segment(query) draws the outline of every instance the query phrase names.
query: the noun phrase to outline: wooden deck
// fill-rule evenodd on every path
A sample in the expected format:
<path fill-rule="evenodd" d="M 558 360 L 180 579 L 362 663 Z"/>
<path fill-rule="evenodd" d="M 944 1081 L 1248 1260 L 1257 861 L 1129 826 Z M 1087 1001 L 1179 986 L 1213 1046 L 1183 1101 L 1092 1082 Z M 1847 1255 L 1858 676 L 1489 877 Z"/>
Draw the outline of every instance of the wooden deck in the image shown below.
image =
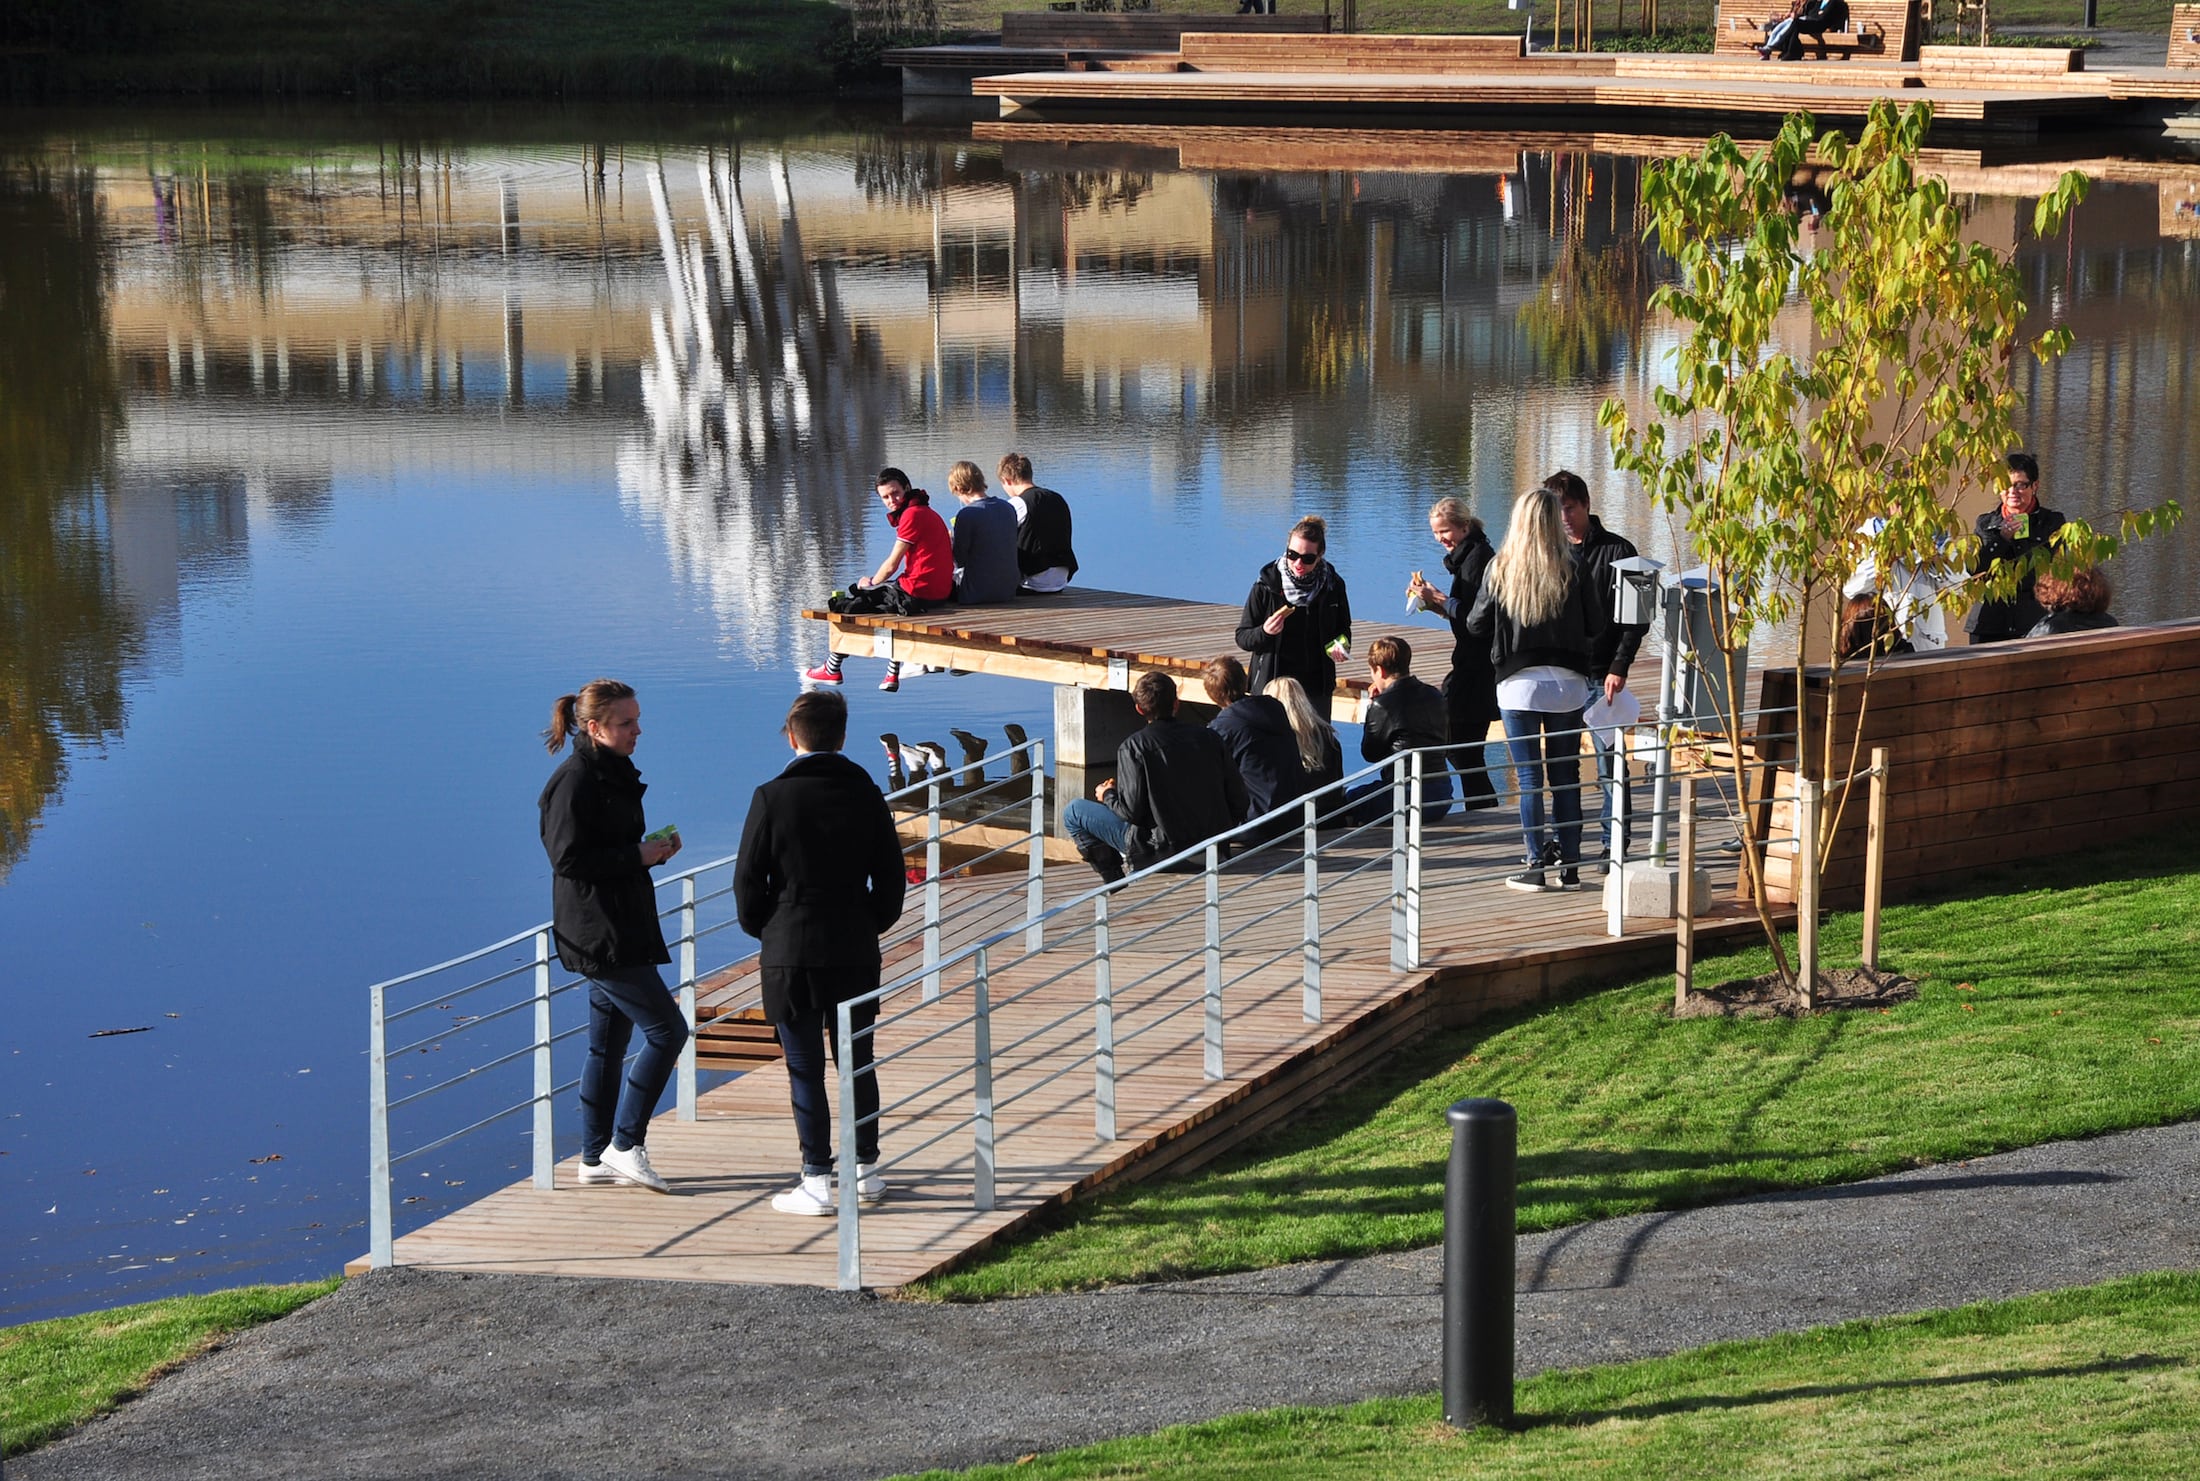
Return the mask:
<path fill-rule="evenodd" d="M 1052 596 L 1027 596 L 1009 604 L 938 608 L 919 617 L 835 614 L 807 608 L 800 615 L 829 624 L 831 652 L 902 660 L 1067 686 L 1128 691 L 1142 671 L 1159 671 L 1175 679 L 1184 698 L 1204 702 L 1199 676 L 1206 663 L 1221 654 L 1247 658 L 1234 639 L 1242 607 L 1073 586 Z M 1434 617 L 1418 626 L 1370 621 L 1354 615 L 1352 656 L 1339 666 L 1339 684 L 1331 700 L 1332 719 L 1353 724 L 1367 683 L 1364 655 L 1373 639 L 1386 635 L 1406 640 L 1424 669 L 1448 665 L 1451 632 Z"/>
<path fill-rule="evenodd" d="M 1105 1143 L 1094 1135 L 1092 1070 L 1085 1065 L 1044 1083 L 1090 1048 L 1093 983 L 1084 938 L 997 967 L 992 980 L 996 1096 L 1001 1107 L 995 1209 L 973 1210 L 971 1132 L 957 1128 L 926 1149 L 910 1150 L 969 1115 L 971 1090 L 965 1076 L 886 1116 L 882 1139 L 893 1196 L 860 1220 L 865 1284 L 891 1288 L 953 1264 L 1052 1203 L 1110 1182 L 1195 1165 L 1349 1079 L 1398 1045 L 1445 1022 L 1536 997 L 1582 975 L 1670 959 L 1671 929 L 1635 921 L 1625 939 L 1608 939 L 1596 894 L 1522 895 L 1495 882 L 1519 846 L 1510 815 L 1487 811 L 1429 829 L 1423 969 L 1401 974 L 1387 964 L 1389 870 L 1380 863 L 1347 880 L 1346 869 L 1376 855 L 1346 851 L 1326 868 L 1321 908 L 1330 922 L 1374 906 L 1322 962 L 1323 1022 L 1302 1018 L 1296 869 L 1253 885 L 1225 905 L 1224 933 L 1276 911 L 1233 942 L 1225 960 L 1225 1079 L 1207 1080 L 1202 1068 L 1199 958 L 1169 967 L 1130 944 L 1138 928 L 1197 901 L 1199 878 L 1189 875 L 1167 902 L 1153 901 L 1164 886 L 1145 881 L 1115 899 L 1119 1137 Z M 622 1186 L 577 1187 L 572 1161 L 558 1167 L 554 1191 L 519 1183 L 397 1239 L 398 1264 L 447 1270 L 830 1286 L 836 1282 L 836 1221 L 774 1214 L 768 1198 L 790 1183 L 796 1156 L 783 1071 L 768 1064 L 702 1096 L 693 1124 L 661 1115 L 651 1129 L 651 1157 L 675 1189 L 669 1198 Z M 882 1089 L 888 1103 L 968 1062 L 967 994 L 881 1024 Z M 1019 918 L 1004 899 L 957 922 L 949 946 Z M 1092 882 L 1083 868 L 1049 870 L 1049 899 L 1066 899 Z M 1225 875 L 1225 889 L 1255 875 L 1249 860 Z M 981 880 L 956 885 L 957 904 L 986 887 Z M 741 984 L 724 982 L 721 1001 L 738 998 Z M 1014 994 L 1058 974 L 1020 1002 Z"/>

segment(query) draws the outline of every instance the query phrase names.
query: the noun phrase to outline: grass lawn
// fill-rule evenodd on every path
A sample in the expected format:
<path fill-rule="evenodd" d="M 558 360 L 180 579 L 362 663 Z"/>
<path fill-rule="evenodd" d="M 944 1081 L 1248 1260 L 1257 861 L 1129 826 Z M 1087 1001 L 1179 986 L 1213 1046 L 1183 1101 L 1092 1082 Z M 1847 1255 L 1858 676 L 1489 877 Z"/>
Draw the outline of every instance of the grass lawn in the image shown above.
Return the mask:
<path fill-rule="evenodd" d="M 1846 1182 L 1891 1170 L 2200 1116 L 2200 840 L 2180 834 L 1978 877 L 1973 898 L 1893 907 L 1885 914 L 1883 964 L 1921 979 L 1921 999 L 1890 1011 L 1777 1021 L 1670 1018 L 1671 977 L 1650 978 L 1433 1036 L 1366 1081 L 1206 1170 L 1107 1193 L 914 1294 L 974 1299 L 1238 1270 L 1439 1243 L 1449 1103 L 1466 1096 L 1501 1096 L 1519 1110 L 1519 1229 L 1526 1232 L 1641 1211 L 1706 1203 L 1753 1191 Z M 1762 949 L 1699 966 L 1706 983 L 1770 970 Z M 1827 929 L 1826 965 L 1854 959 L 1859 918 L 1841 916 Z"/>
<path fill-rule="evenodd" d="M 301 1284 L 252 1286 L 204 1295 L 188 1296 L 0 1329 L 0 1455 L 13 1455 L 57 1437 L 141 1391 L 153 1379 L 233 1333 L 283 1315 L 337 1287 L 339 1280 Z"/>
<path fill-rule="evenodd" d="M 2119 1478 L 2189 1478 L 2200 1424 L 2200 1276 L 2174 1273 L 1919 1316 L 1860 1322 L 1632 1363 L 1542 1375 L 1517 1387 L 1517 1429 L 1452 1432 L 1434 1396 L 1326 1409 L 1288 1409 L 1246 1415 L 960 1473 L 983 1478 L 1337 1476 L 1488 1478 L 1636 1475 L 1782 1478 L 2047 1476 Z"/>

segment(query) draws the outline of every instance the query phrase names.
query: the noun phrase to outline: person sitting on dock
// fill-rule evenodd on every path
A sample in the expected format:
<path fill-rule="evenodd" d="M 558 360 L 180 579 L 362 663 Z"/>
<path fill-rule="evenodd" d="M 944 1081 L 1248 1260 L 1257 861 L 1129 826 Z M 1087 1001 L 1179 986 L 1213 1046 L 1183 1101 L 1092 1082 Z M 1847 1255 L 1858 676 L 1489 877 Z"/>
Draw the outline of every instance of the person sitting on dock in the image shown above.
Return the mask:
<path fill-rule="evenodd" d="M 2057 578 L 2051 572 L 2040 575 L 2035 582 L 2035 595 L 2046 613 L 2026 636 L 2038 637 L 2107 629 L 2119 626 L 2118 620 L 2107 611 L 2112 593 L 2109 583 L 2096 567 L 2076 571 L 2068 581 Z"/>
<path fill-rule="evenodd" d="M 949 471 L 949 489 L 962 504 L 951 525 L 954 566 L 954 600 L 960 604 L 990 604 L 1011 601 L 1017 593 L 1020 576 L 1017 559 L 1017 524 L 1014 510 L 1006 500 L 989 494 L 980 469 L 970 461 L 957 461 Z"/>
<path fill-rule="evenodd" d="M 1333 727 L 1316 709 L 1297 680 L 1286 676 L 1272 680 L 1263 689 L 1264 694 L 1281 702 L 1285 707 L 1296 741 L 1306 792 L 1322 792 L 1341 784 L 1343 773 L 1341 745 Z M 1333 797 L 1323 805 L 1334 806 Z"/>
<path fill-rule="evenodd" d="M 904 471 L 890 466 L 879 473 L 876 492 L 892 523 L 897 540 L 875 574 L 857 581 L 852 591 L 834 594 L 826 604 L 835 613 L 892 613 L 905 616 L 920 614 L 934 604 L 951 599 L 954 579 L 954 555 L 951 537 L 942 517 L 930 508 L 929 494 L 913 487 Z M 806 670 L 803 676 L 810 683 L 841 685 L 844 654 L 832 653 L 823 664 Z M 898 691 L 901 662 L 892 660 L 879 687 L 884 692 Z"/>
<path fill-rule="evenodd" d="M 1285 675 L 1298 679 L 1318 708 L 1327 705 L 1336 692 L 1336 662 L 1350 650 L 1351 611 L 1344 581 L 1326 559 L 1326 523 L 1318 514 L 1303 516 L 1290 530 L 1285 552 L 1278 561 L 1262 568 L 1245 602 L 1235 636 L 1238 646 L 1252 655 L 1250 688 L 1263 691 L 1271 679 Z"/>
<path fill-rule="evenodd" d="M 1246 816 L 1246 789 L 1221 740 L 1211 729 L 1176 719 L 1177 693 L 1174 681 L 1162 673 L 1143 673 L 1133 690 L 1133 703 L 1146 725 L 1123 742 L 1117 753 L 1118 777 L 1099 783 L 1094 800 L 1075 799 L 1063 811 L 1063 825 L 1084 860 L 1109 884 L 1123 879 L 1126 866 L 1138 870 L 1225 832 Z M 1175 867 L 1178 872 L 1192 872 L 1201 867 L 1196 857 Z"/>
<path fill-rule="evenodd" d="M 2038 496 L 2039 465 L 2033 455 L 2015 450 L 2006 456 L 2007 481 L 1996 508 L 1979 516 L 1973 529 L 1979 545 L 1970 573 L 1975 577 L 1990 573 L 2000 563 L 2021 561 L 2035 551 L 2047 548 L 2066 520 L 2060 512 L 2040 507 Z M 2034 578 L 2026 576 L 2008 599 L 1982 602 L 1970 612 L 1965 625 L 1975 645 L 2028 635 L 2046 614 L 2036 595 Z"/>
<path fill-rule="evenodd" d="M 890 810 L 874 780 L 844 755 L 847 703 L 837 692 L 808 691 L 795 698 L 783 728 L 794 757 L 777 777 L 757 788 L 745 822 L 732 883 L 739 924 L 759 941 L 764 1014 L 775 1025 L 784 1055 L 802 1165 L 797 1185 L 773 1197 L 772 1208 L 783 1213 L 820 1217 L 833 1212 L 834 1150 L 825 1066 L 828 1045 L 834 1062 L 850 1055 L 856 1102 L 856 1194 L 865 1204 L 883 1201 L 887 1189 L 875 1166 L 879 1157 L 878 1094 L 873 1039 L 882 964 L 878 939 L 900 916 L 907 890 L 901 847 Z M 859 998 L 850 1008 L 850 1044 L 838 1042 L 838 1007 Z"/>
<path fill-rule="evenodd" d="M 1380 762 L 1406 751 L 1446 746 L 1449 734 L 1446 703 L 1441 692 L 1411 673 L 1412 649 L 1406 640 L 1385 636 L 1372 642 L 1366 655 L 1371 676 L 1365 708 L 1361 751 L 1363 762 Z M 1422 816 L 1425 822 L 1437 821 L 1449 810 L 1453 794 L 1452 776 L 1440 756 L 1427 759 L 1423 771 Z M 1386 774 L 1360 784 L 1347 792 L 1347 800 L 1361 805 L 1351 816 L 1352 823 L 1371 822 L 1390 811 L 1391 778 Z"/>
<path fill-rule="evenodd" d="M 1015 451 L 1002 456 L 997 467 L 997 480 L 1018 521 L 1017 556 L 1024 591 L 1039 594 L 1054 594 L 1066 588 L 1079 570 L 1072 543 L 1073 521 L 1069 504 L 1057 491 L 1032 484 L 1033 468 L 1029 458 Z"/>
<path fill-rule="evenodd" d="M 1258 817 L 1302 795 L 1307 783 L 1289 713 L 1278 699 L 1249 693 L 1246 670 L 1236 657 L 1224 656 L 1212 660 L 1203 671 L 1203 684 L 1208 697 L 1219 711 L 1208 727 L 1222 739 L 1244 785 L 1248 800 L 1248 816 Z"/>

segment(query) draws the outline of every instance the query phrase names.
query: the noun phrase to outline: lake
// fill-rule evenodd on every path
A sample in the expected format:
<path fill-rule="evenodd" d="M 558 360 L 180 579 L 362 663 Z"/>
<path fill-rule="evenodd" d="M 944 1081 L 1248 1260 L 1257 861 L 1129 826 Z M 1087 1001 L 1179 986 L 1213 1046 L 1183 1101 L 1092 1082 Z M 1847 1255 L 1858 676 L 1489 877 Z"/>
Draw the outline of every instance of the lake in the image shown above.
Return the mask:
<path fill-rule="evenodd" d="M 1289 167 L 1281 142 L 1219 130 L 1023 136 L 866 110 L 567 112 L 503 108 L 479 114 L 127 112 L 0 116 L 0 942 L 9 1007 L 0 1060 L 0 1323 L 182 1291 L 323 1274 L 365 1251 L 367 984 L 522 930 L 548 913 L 534 799 L 552 764 L 538 738 L 554 696 L 608 673 L 640 690 L 651 823 L 677 822 L 691 863 L 732 852 L 751 791 L 785 758 L 779 719 L 823 641 L 794 612 L 878 563 L 886 538 L 873 475 L 893 463 L 945 497 L 948 464 L 1022 450 L 1075 507 L 1082 583 L 1234 602 L 1303 511 L 1331 519 L 1333 558 L 1368 613 L 1396 613 L 1408 571 L 1437 565 L 1424 510 L 1457 493 L 1501 533 L 1512 496 L 1562 465 L 1587 475 L 1606 523 L 1670 561 L 1676 535 L 1614 475 L 1595 411 L 1611 395 L 1644 407 L 1674 333 L 1645 303 L 1665 268 L 1638 240 L 1640 160 L 1544 140 L 1488 140 L 1461 169 Z M 2200 263 L 2193 165 L 2112 158 L 2066 237 L 2036 243 L 2023 227 L 2051 169 L 1953 154 L 1944 162 L 1984 238 L 2019 251 L 2039 322 L 2071 325 L 2074 353 L 2025 383 L 2046 504 L 2088 516 L 2185 493 L 2200 414 Z M 1044 689 L 989 677 L 923 676 L 884 696 L 862 660 L 850 665 L 851 752 L 876 766 L 875 735 L 1049 726 Z M 525 1172 L 518 1121 L 409 1170 L 401 1229 Z M 2193 612 L 2195 538 L 2184 530 L 2112 567 L 2127 622 Z"/>

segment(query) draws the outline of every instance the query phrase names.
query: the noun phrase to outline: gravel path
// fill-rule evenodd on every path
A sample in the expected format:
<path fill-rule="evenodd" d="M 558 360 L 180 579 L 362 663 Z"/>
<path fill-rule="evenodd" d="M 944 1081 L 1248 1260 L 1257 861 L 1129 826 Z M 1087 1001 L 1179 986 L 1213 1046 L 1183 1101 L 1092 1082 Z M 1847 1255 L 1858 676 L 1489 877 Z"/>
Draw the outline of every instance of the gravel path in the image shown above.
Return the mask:
<path fill-rule="evenodd" d="M 800 1289 L 385 1273 L 367 1278 L 190 1366 L 117 1414 L 7 1467 L 13 1478 L 598 1477 L 623 1471 L 655 1476 L 844 1477 L 999 1459 L 1235 1411 L 1434 1390 L 1439 1381 L 1438 1254 L 1426 1251 L 1188 1282 L 957 1308 Z M 1635 1357 L 1864 1316 L 1941 1307 L 2200 1263 L 2200 1123 L 2038 1148 L 1851 1185 L 1607 1222 L 1520 1240 L 1519 1371 Z"/>

